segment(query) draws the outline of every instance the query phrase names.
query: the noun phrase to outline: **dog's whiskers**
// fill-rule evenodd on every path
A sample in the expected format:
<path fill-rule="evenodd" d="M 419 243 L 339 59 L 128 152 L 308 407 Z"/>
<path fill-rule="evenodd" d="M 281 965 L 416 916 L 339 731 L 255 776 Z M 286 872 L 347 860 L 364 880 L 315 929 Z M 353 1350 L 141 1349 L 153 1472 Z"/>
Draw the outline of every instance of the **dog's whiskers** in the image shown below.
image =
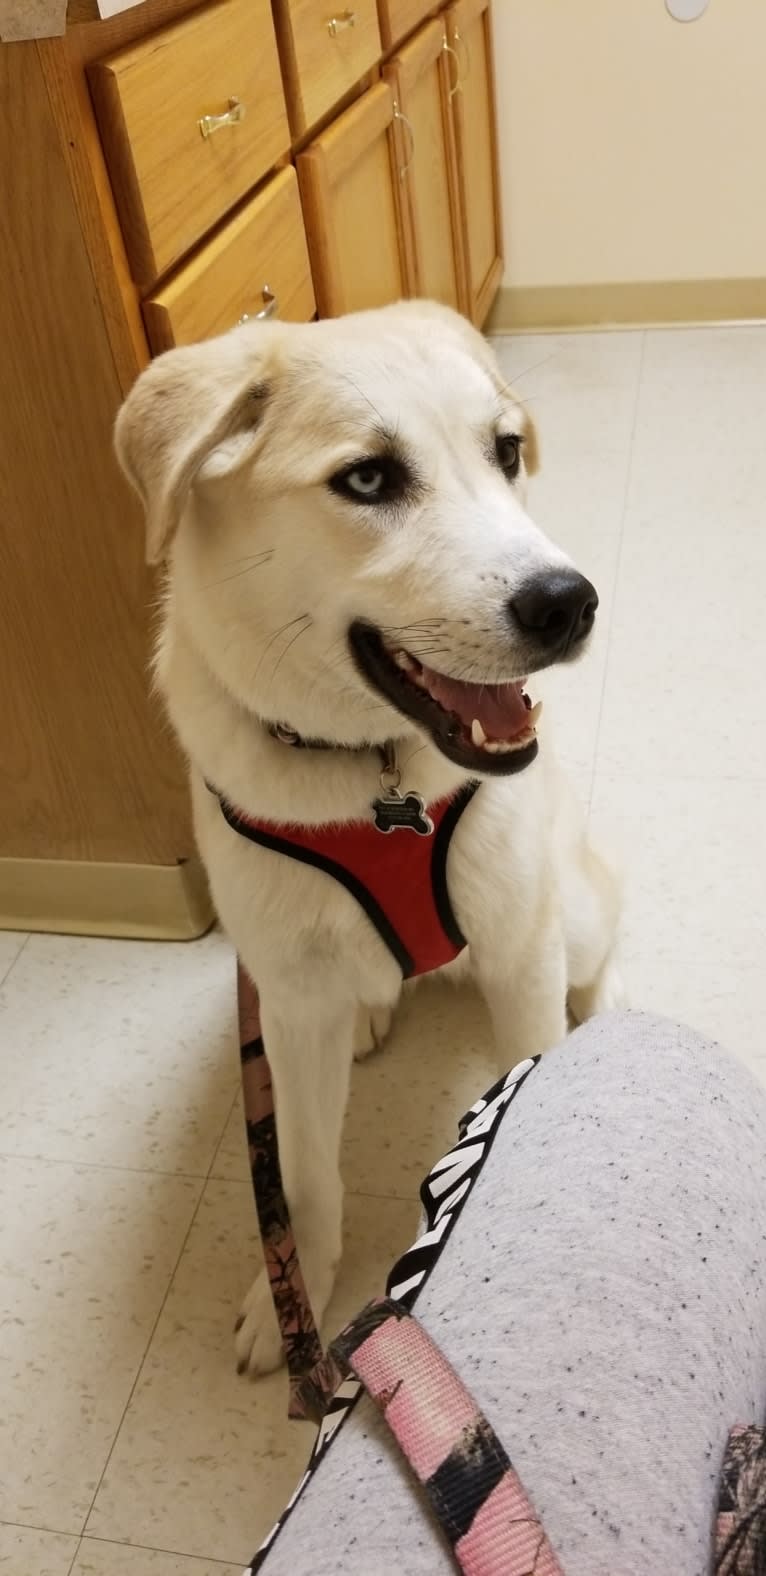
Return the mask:
<path fill-rule="evenodd" d="M 266 639 L 265 646 L 252 678 L 252 686 L 256 683 L 261 667 L 272 645 L 283 635 L 297 624 L 306 622 L 311 623 L 311 617 L 306 613 L 288 621 Z"/>
<path fill-rule="evenodd" d="M 274 553 L 277 547 L 271 546 L 266 548 L 262 548 L 252 553 L 242 555 L 222 561 L 222 567 L 227 567 L 231 565 L 247 562 L 254 558 L 258 558 L 262 556 L 266 553 Z"/>
<path fill-rule="evenodd" d="M 280 654 L 274 667 L 271 677 L 271 683 L 275 679 L 279 666 L 302 635 L 308 632 L 309 628 L 313 627 L 313 620 L 310 615 L 302 615 L 307 621 L 292 637 L 288 642 L 286 647 Z"/>
<path fill-rule="evenodd" d="M 441 642 L 436 643 L 423 641 L 423 643 L 412 643 L 407 646 L 407 652 L 411 655 L 418 656 L 426 654 L 441 653 L 448 651 L 451 647 Z"/>
<path fill-rule="evenodd" d="M 356 678 L 355 672 L 350 665 L 350 656 L 344 640 L 331 642 L 324 653 L 319 657 L 315 674 L 307 695 L 307 700 L 312 698 L 318 685 L 324 677 L 333 680 L 336 673 L 345 666 L 349 667 L 349 672 Z M 335 694 L 340 698 L 348 694 L 359 693 L 358 680 L 356 684 L 346 684 Z"/>
<path fill-rule="evenodd" d="M 201 588 L 204 590 L 209 590 L 228 583 L 250 573 L 255 569 L 262 566 L 270 561 L 274 555 L 275 549 L 266 549 L 261 555 L 252 555 L 252 561 L 246 564 L 244 568 L 213 582 L 208 583 Z"/>
<path fill-rule="evenodd" d="M 410 765 L 417 755 L 423 751 L 428 747 L 426 743 L 422 743 L 409 753 L 404 760 L 400 762 L 402 771 L 405 771 Z"/>
<path fill-rule="evenodd" d="M 433 618 L 429 619 L 414 620 L 404 625 L 398 626 L 382 626 L 382 632 L 386 637 L 405 634 L 410 631 L 414 633 L 420 630 L 433 631 L 434 626 L 439 627 L 451 621 L 441 618 Z"/>
<path fill-rule="evenodd" d="M 357 395 L 364 401 L 372 412 L 376 419 L 376 424 L 382 433 L 388 434 L 389 429 L 381 413 L 370 398 L 368 394 L 360 387 L 352 376 L 346 372 L 343 376 L 344 381 L 348 383 L 354 390 Z M 396 436 L 398 432 L 398 421 L 397 424 L 393 436 Z"/>
<path fill-rule="evenodd" d="M 502 383 L 501 392 L 509 399 L 514 400 L 516 386 L 521 380 L 548 363 L 556 357 L 559 353 L 558 349 L 548 353 L 531 365 L 516 373 L 511 372 L 510 381 Z M 524 401 L 529 397 L 525 393 Z"/>

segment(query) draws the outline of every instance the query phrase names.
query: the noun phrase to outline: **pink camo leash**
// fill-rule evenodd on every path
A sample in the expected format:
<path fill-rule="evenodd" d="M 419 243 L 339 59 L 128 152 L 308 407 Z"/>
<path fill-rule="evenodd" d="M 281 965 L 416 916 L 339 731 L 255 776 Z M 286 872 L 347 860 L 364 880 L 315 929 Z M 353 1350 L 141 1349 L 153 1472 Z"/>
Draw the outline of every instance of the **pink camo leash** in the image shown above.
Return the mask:
<path fill-rule="evenodd" d="M 382 1297 L 371 1302 L 334 1341 L 329 1352 L 339 1371 L 356 1375 L 378 1407 L 421 1486 L 464 1576 L 563 1576 L 538 1517 L 498 1437 L 457 1374 L 421 1324 L 401 1304 Z"/>

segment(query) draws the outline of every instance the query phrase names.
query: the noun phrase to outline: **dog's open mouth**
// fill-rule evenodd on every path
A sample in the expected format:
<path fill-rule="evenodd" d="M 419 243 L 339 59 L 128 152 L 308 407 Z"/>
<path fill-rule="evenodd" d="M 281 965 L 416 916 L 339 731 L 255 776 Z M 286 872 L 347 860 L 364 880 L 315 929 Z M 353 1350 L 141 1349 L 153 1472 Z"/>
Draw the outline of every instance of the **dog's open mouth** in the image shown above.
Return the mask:
<path fill-rule="evenodd" d="M 405 649 L 386 642 L 376 628 L 358 620 L 350 627 L 349 638 L 353 655 L 364 676 L 395 708 L 427 730 L 443 754 L 460 766 L 485 773 L 508 775 L 521 770 L 534 760 L 538 748 L 535 725 L 543 703 L 533 706 L 524 688 L 526 680 L 497 684 L 477 684 L 450 677 L 424 664 Z"/>

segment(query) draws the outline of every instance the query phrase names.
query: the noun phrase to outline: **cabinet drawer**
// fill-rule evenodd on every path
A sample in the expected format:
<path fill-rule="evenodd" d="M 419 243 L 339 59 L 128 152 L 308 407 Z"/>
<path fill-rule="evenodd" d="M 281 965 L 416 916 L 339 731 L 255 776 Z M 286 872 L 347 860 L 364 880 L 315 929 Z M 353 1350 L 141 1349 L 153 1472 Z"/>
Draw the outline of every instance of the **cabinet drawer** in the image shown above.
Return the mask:
<path fill-rule="evenodd" d="M 384 51 L 388 51 L 406 37 L 427 16 L 434 14 L 439 7 L 430 0 L 378 0 L 380 32 Z"/>
<path fill-rule="evenodd" d="M 316 0 L 276 0 L 275 13 L 293 135 L 297 138 L 314 125 L 358 82 L 380 57 L 381 45 L 375 0 L 355 0 L 349 5 L 331 0 L 318 4 Z"/>
<path fill-rule="evenodd" d="M 269 0 L 221 0 L 91 66 L 89 79 L 134 278 L 144 288 L 156 280 L 287 152 L 290 139 Z"/>
<path fill-rule="evenodd" d="M 277 316 L 286 321 L 309 321 L 316 311 L 296 173 L 289 167 L 276 176 L 258 195 L 163 286 L 144 303 L 144 315 L 151 345 L 155 353 L 222 333 L 235 326 L 245 316 Z"/>

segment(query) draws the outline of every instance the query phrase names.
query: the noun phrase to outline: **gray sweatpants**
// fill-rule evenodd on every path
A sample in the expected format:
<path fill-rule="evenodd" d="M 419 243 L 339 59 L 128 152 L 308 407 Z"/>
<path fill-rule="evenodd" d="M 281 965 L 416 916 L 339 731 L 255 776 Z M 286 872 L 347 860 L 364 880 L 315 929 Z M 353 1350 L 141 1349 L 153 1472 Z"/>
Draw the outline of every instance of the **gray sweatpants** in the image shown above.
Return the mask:
<path fill-rule="evenodd" d="M 505 1114 L 487 1161 L 413 1310 L 441 1346 L 501 1437 L 568 1576 L 702 1576 L 710 1570 L 712 1525 L 719 1473 L 728 1430 L 736 1422 L 762 1422 L 766 1411 L 766 1092 L 742 1066 L 689 1030 L 635 1013 L 594 1020 L 542 1060 Z M 416 1483 L 382 1420 L 365 1396 L 358 1404 L 293 1510 L 264 1565 L 267 1576 L 433 1576 L 455 1569 Z"/>

